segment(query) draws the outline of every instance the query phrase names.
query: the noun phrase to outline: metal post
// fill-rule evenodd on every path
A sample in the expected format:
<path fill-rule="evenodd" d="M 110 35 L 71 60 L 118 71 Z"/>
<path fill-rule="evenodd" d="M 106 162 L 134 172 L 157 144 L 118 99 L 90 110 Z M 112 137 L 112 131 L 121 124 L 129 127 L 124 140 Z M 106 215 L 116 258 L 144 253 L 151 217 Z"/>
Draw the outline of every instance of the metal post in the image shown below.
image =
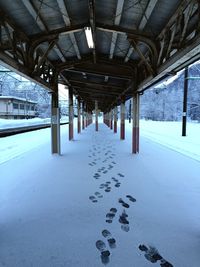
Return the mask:
<path fill-rule="evenodd" d="M 85 105 L 85 110 L 84 114 L 85 122 L 85 127 L 86 129 L 88 125 L 87 124 L 87 105 Z"/>
<path fill-rule="evenodd" d="M 89 124 L 88 121 L 88 110 L 86 113 L 86 126 L 87 128 Z"/>
<path fill-rule="evenodd" d="M 77 109 L 77 116 L 78 114 L 77 123 L 77 128 L 79 134 L 81 131 L 81 116 L 80 112 L 81 114 L 80 109 L 80 98 L 78 98 Z"/>
<path fill-rule="evenodd" d="M 60 154 L 60 114 L 59 109 L 58 94 L 58 90 L 54 90 L 56 91 L 51 94 L 51 148 L 52 154 L 57 153 L 55 154 Z"/>
<path fill-rule="evenodd" d="M 111 110 L 110 113 L 110 128 L 112 131 L 113 127 L 113 110 Z"/>
<path fill-rule="evenodd" d="M 129 102 L 129 123 L 131 123 L 131 99 Z"/>
<path fill-rule="evenodd" d="M 99 102 L 95 101 L 95 130 L 98 131 L 98 103 Z"/>
<path fill-rule="evenodd" d="M 188 87 L 188 67 L 185 68 L 184 79 L 184 88 L 183 103 L 183 108 L 182 123 L 182 136 L 186 136 L 186 132 L 187 116 L 187 103 Z"/>
<path fill-rule="evenodd" d="M 126 98 L 122 97 L 121 102 L 121 107 L 120 105 L 121 109 L 121 115 L 120 113 L 121 117 L 120 115 L 121 120 L 120 127 L 120 139 L 123 140 L 125 139 L 125 99 Z"/>
<path fill-rule="evenodd" d="M 69 140 L 73 140 L 73 115 L 74 117 L 73 110 L 73 88 L 71 87 L 69 87 Z"/>
<path fill-rule="evenodd" d="M 82 102 L 82 127 L 83 131 L 85 127 L 85 123 L 84 114 L 85 116 L 84 111 L 84 102 Z"/>
<path fill-rule="evenodd" d="M 114 133 L 117 133 L 117 107 L 115 107 L 114 110 Z"/>
<path fill-rule="evenodd" d="M 139 103 L 140 98 L 139 94 L 136 94 L 133 98 L 133 117 L 132 115 L 133 119 L 132 138 L 132 153 L 135 153 L 133 154 L 139 153 Z"/>

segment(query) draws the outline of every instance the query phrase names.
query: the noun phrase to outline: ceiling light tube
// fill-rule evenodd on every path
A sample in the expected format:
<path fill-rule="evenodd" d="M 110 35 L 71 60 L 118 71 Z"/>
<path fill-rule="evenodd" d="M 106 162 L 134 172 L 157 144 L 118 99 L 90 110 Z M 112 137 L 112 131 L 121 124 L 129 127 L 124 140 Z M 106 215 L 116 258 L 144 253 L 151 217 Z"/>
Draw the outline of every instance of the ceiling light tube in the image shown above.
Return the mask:
<path fill-rule="evenodd" d="M 92 34 L 91 28 L 89 27 L 85 27 L 85 32 L 88 45 L 89 48 L 94 48 L 94 44 Z"/>

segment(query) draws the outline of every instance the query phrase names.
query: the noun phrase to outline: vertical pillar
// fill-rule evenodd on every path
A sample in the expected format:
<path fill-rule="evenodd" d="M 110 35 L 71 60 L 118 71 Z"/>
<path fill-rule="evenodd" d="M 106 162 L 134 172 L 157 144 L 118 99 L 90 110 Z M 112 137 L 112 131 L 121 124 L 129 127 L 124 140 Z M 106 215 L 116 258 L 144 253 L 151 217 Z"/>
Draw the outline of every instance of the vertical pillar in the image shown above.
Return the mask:
<path fill-rule="evenodd" d="M 78 96 L 77 110 L 77 116 L 78 114 L 77 123 L 77 130 L 79 134 L 81 131 L 81 119 L 80 104 L 80 99 Z"/>
<path fill-rule="evenodd" d="M 185 68 L 184 81 L 184 88 L 183 103 L 183 108 L 182 123 L 182 136 L 186 136 L 186 132 L 187 116 L 187 103 L 188 87 L 188 67 Z"/>
<path fill-rule="evenodd" d="M 85 120 L 85 127 L 86 129 L 88 125 L 87 122 L 87 105 L 85 105 L 85 110 L 84 114 Z"/>
<path fill-rule="evenodd" d="M 73 109 L 73 88 L 71 87 L 69 87 L 69 140 L 73 140 L 73 116 L 74 118 Z"/>
<path fill-rule="evenodd" d="M 128 115 L 129 123 L 131 123 L 131 110 L 132 112 L 131 107 L 131 99 L 129 102 L 129 114 Z"/>
<path fill-rule="evenodd" d="M 60 154 L 60 114 L 59 110 L 58 93 L 58 89 L 56 84 L 55 93 L 54 91 L 51 95 L 51 149 L 53 155 L 55 153 Z"/>
<path fill-rule="evenodd" d="M 120 117 L 121 121 L 120 126 L 120 139 L 123 140 L 125 139 L 125 97 L 122 97 L 121 101 L 120 112 Z"/>
<path fill-rule="evenodd" d="M 85 116 L 84 111 L 84 102 L 82 102 L 82 128 L 84 131 L 85 127 L 85 123 L 84 114 Z"/>
<path fill-rule="evenodd" d="M 95 130 L 98 131 L 98 103 L 95 99 Z"/>
<path fill-rule="evenodd" d="M 117 133 L 117 107 L 115 107 L 114 110 L 114 133 Z"/>
<path fill-rule="evenodd" d="M 113 110 L 111 110 L 110 113 L 110 128 L 112 131 L 113 127 Z"/>
<path fill-rule="evenodd" d="M 135 153 L 139 153 L 139 99 L 139 94 L 136 94 L 133 98 L 133 120 L 132 137 L 132 153 L 137 154 Z"/>
<path fill-rule="evenodd" d="M 89 125 L 89 114 L 87 110 L 86 115 L 86 122 L 88 128 Z"/>
<path fill-rule="evenodd" d="M 108 127 L 108 114 L 106 112 L 105 116 L 106 120 L 106 124 Z"/>

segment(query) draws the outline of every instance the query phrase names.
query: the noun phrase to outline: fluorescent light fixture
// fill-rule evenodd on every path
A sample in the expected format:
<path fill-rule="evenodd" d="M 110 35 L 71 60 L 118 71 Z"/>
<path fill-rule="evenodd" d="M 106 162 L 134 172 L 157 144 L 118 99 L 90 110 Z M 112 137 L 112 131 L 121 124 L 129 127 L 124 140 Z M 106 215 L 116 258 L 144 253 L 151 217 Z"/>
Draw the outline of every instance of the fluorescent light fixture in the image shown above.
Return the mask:
<path fill-rule="evenodd" d="M 89 48 L 94 48 L 94 44 L 92 34 L 91 28 L 89 27 L 85 27 L 85 32 L 88 45 Z"/>

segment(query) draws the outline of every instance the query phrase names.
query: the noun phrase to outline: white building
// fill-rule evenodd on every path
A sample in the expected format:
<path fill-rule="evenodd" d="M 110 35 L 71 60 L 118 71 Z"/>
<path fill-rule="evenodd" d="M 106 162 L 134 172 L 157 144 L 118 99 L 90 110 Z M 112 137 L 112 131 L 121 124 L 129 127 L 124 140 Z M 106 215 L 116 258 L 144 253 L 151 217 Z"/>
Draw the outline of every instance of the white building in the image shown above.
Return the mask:
<path fill-rule="evenodd" d="M 36 116 L 36 102 L 27 100 L 22 98 L 6 96 L 0 96 L 0 118 L 9 119 L 17 119 L 32 118 Z"/>

